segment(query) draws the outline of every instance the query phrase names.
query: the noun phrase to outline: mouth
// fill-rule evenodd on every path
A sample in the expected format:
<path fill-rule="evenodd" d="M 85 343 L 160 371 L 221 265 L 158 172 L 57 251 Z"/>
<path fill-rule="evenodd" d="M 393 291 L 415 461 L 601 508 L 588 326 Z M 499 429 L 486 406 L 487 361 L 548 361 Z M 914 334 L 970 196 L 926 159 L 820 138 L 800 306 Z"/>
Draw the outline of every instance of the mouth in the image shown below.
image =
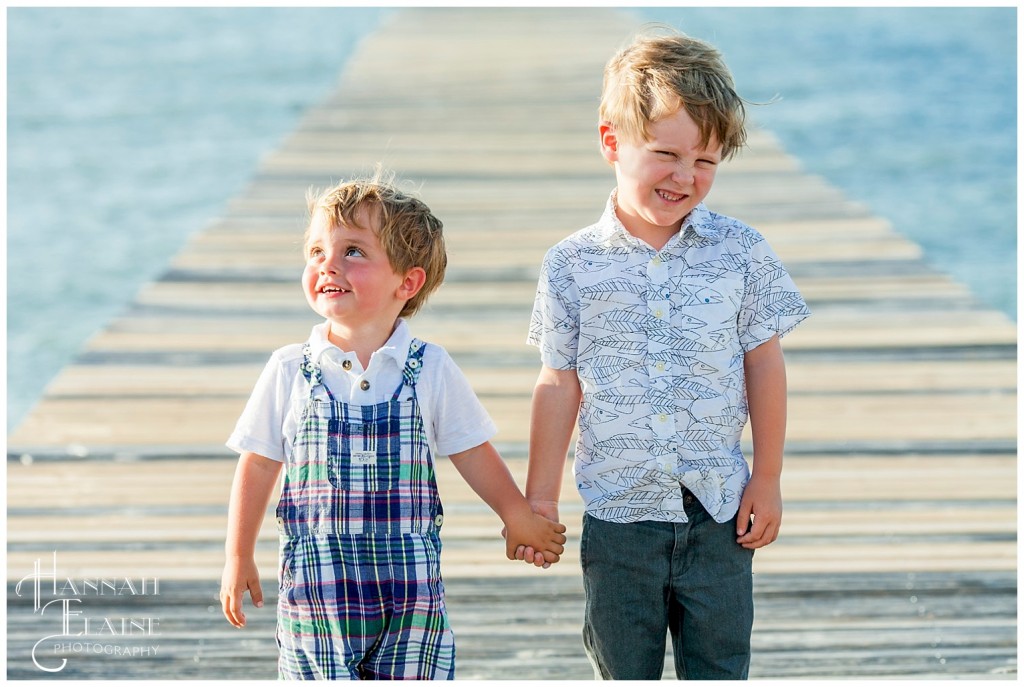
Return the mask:
<path fill-rule="evenodd" d="M 348 290 L 335 286 L 331 285 L 327 285 L 318 289 L 320 293 L 325 294 L 340 294 L 347 293 Z"/>
<path fill-rule="evenodd" d="M 658 188 L 655 192 L 661 199 L 671 203 L 677 203 L 686 199 L 689 196 L 680 194 L 674 194 Z"/>

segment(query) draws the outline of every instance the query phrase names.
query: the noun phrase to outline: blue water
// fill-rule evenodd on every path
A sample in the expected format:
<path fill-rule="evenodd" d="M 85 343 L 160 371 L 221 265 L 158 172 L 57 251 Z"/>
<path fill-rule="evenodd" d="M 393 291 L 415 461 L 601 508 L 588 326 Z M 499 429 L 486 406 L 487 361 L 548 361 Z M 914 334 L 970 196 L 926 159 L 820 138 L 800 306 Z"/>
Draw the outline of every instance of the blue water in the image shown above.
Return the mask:
<path fill-rule="evenodd" d="M 8 375 L 8 429 L 14 428 L 61 367 L 149 281 L 158 276 L 191 233 L 201 230 L 246 183 L 263 153 L 273 148 L 294 126 L 303 111 L 331 91 L 347 56 L 390 10 L 378 8 L 108 9 L 8 8 Z M 1016 10 L 1012 8 L 963 9 L 659 8 L 639 11 L 644 20 L 664 21 L 718 44 L 748 100 L 778 102 L 752 110 L 756 121 L 774 132 L 809 171 L 822 175 L 922 245 L 932 263 L 964 282 L 990 305 L 1016 317 Z"/>
<path fill-rule="evenodd" d="M 245 186 L 261 155 L 277 146 L 307 108 L 332 91 L 348 54 L 385 14 L 381 9 L 70 9 L 8 8 L 8 231 L 7 430 L 16 426 L 47 384 L 95 332 L 126 306 L 141 286 L 159 275 L 189 237 L 220 215 L 225 202 Z"/>

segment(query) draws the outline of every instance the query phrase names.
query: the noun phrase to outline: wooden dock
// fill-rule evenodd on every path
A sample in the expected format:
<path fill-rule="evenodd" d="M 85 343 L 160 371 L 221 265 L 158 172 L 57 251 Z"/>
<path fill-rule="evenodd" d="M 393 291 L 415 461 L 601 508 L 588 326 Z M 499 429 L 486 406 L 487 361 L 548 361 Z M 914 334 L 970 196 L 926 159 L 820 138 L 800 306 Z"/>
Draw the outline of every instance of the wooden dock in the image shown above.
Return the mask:
<path fill-rule="evenodd" d="M 360 45 L 333 95 L 307 113 L 296 130 L 266 156 L 248 187 L 207 227 L 64 370 L 8 442 L 8 678 L 274 679 L 273 608 L 277 530 L 265 526 L 258 551 L 269 603 L 242 632 L 227 626 L 217 604 L 227 497 L 235 460 L 222 445 L 271 349 L 304 339 L 315 320 L 298 288 L 305 191 L 372 168 L 378 161 L 396 170 L 443 219 L 451 253 L 447 282 L 412 324 L 417 335 L 445 346 L 466 372 L 501 429 L 496 443 L 524 485 L 530 395 L 539 367 L 538 352 L 524 344 L 541 257 L 550 244 L 597 219 L 615 179 L 597 151 L 596 112 L 603 62 L 630 34 L 633 20 L 611 9 L 403 9 Z M 755 556 L 756 617 L 751 678 L 1014 678 L 1016 674 L 1016 328 L 1008 318 L 979 304 L 965 288 L 927 266 L 919 248 L 822 179 L 806 174 L 766 131 L 754 131 L 749 151 L 723 168 L 708 204 L 759 227 L 783 259 L 815 314 L 784 342 L 790 378 L 790 424 L 784 480 L 785 520 L 781 539 Z M 589 679 L 592 675 L 581 645 L 582 591 L 578 559 L 581 505 L 567 469 L 561 512 L 571 539 L 564 561 L 546 571 L 503 560 L 498 521 L 441 460 L 441 489 L 446 505 L 443 566 L 462 679 Z M 158 618 L 159 635 L 81 637 L 97 646 L 129 645 L 141 651 L 116 655 L 74 646 L 47 655 L 68 660 L 61 672 L 44 673 L 30 661 L 33 644 L 60 631 L 58 616 L 36 613 L 27 582 L 17 594 L 14 585 L 56 557 L 59 578 L 159 580 L 159 594 L 81 594 L 80 612 L 92 618 Z"/>

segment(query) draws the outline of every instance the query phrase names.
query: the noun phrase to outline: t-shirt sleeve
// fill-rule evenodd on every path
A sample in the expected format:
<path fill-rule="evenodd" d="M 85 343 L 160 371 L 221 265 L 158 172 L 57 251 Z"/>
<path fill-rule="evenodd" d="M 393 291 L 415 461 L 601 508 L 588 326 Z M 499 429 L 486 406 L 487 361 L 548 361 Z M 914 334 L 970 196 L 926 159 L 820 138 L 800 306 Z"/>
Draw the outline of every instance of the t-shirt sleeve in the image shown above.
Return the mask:
<path fill-rule="evenodd" d="M 239 453 L 252 452 L 283 463 L 287 456 L 284 438 L 284 422 L 290 399 L 290 380 L 285 373 L 280 357 L 274 354 L 264 368 L 237 423 L 226 444 L 231 449 Z"/>
<path fill-rule="evenodd" d="M 744 294 L 738 318 L 739 341 L 745 353 L 776 336 L 783 337 L 810 315 L 810 311 L 789 274 L 766 240 L 755 232 L 744 283 Z"/>
<path fill-rule="evenodd" d="M 548 251 L 542 263 L 538 286 L 527 339 L 528 344 L 538 347 L 542 362 L 546 367 L 559 370 L 576 369 L 579 338 L 579 319 L 580 309 L 578 288 L 569 270 L 569 259 L 557 246 Z"/>
<path fill-rule="evenodd" d="M 477 397 L 465 375 L 443 349 L 438 363 L 441 367 L 438 384 L 434 394 L 431 420 L 437 451 L 441 455 L 452 455 L 478 446 L 490 440 L 497 432 L 497 427 Z"/>

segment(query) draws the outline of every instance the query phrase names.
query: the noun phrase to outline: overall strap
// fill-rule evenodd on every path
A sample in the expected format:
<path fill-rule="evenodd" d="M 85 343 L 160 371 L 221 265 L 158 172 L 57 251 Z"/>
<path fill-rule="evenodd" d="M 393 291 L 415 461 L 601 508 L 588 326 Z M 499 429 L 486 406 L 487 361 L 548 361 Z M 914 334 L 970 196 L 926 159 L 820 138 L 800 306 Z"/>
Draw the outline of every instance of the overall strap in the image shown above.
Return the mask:
<path fill-rule="evenodd" d="M 414 338 L 411 340 L 409 351 L 403 371 L 402 381 L 396 389 L 392 398 L 392 402 L 398 400 L 400 394 L 406 385 L 411 387 L 413 395 L 415 395 L 415 386 L 422 367 L 422 360 L 426 347 L 426 343 Z"/>
<path fill-rule="evenodd" d="M 300 366 L 303 375 L 310 385 L 310 393 L 318 385 L 322 385 L 329 398 L 333 401 L 334 398 L 327 386 L 323 384 L 323 375 L 319 362 L 313 363 L 311 355 L 311 347 L 307 342 L 302 349 L 303 356 L 303 360 Z"/>

